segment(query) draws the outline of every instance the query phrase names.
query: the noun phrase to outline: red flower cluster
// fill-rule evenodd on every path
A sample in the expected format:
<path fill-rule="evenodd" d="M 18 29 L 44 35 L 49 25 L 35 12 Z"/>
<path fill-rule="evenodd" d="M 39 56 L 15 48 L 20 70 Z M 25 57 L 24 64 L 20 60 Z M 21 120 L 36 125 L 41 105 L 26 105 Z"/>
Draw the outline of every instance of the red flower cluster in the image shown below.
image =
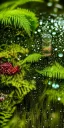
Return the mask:
<path fill-rule="evenodd" d="M 1 63 L 0 66 L 0 74 L 4 74 L 11 75 L 15 74 L 20 71 L 19 68 L 19 66 L 17 66 L 13 67 L 11 63 L 7 62 L 5 63 Z"/>

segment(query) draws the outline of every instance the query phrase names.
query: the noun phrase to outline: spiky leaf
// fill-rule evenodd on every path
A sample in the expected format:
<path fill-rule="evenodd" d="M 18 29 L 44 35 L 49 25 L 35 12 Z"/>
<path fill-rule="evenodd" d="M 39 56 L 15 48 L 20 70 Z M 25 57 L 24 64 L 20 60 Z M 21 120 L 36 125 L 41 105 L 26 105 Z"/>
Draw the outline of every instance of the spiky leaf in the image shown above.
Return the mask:
<path fill-rule="evenodd" d="M 59 63 L 55 62 L 56 63 L 52 64 L 52 66 L 47 67 L 41 71 L 36 70 L 38 71 L 37 72 L 43 75 L 44 76 L 54 78 L 64 79 L 64 67 L 62 67 Z"/>

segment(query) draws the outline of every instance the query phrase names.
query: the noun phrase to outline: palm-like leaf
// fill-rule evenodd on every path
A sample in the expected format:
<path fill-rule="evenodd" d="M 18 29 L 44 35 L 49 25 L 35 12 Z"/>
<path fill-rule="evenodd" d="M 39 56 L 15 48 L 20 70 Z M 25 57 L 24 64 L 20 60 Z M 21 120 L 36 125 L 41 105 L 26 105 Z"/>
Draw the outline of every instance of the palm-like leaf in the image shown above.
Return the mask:
<path fill-rule="evenodd" d="M 37 25 L 37 18 L 36 18 L 34 13 L 25 9 L 14 9 L 16 10 L 12 10 L 2 11 L 0 14 L 0 23 L 6 25 L 13 25 L 15 27 L 23 28 L 26 32 L 26 34 L 27 32 L 29 36 L 30 35 L 30 31 L 32 30 L 36 30 L 35 29 Z"/>

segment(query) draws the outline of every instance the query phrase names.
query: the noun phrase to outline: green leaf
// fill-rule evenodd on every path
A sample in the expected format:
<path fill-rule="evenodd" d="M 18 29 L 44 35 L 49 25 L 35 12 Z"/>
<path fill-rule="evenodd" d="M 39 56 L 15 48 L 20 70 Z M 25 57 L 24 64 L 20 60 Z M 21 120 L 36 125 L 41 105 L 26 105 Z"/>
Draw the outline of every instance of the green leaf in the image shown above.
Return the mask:
<path fill-rule="evenodd" d="M 22 28 L 26 31 L 26 33 L 30 36 L 31 31 L 34 31 L 37 26 L 38 22 L 36 17 L 34 13 L 30 11 L 29 11 L 26 9 L 15 9 L 13 10 L 1 11 L 0 14 L 0 23 L 6 26 L 6 25 L 10 25 L 15 27 Z"/>
<path fill-rule="evenodd" d="M 32 53 L 34 54 L 31 54 L 24 59 L 22 63 L 23 64 L 27 62 L 33 63 L 31 62 L 37 62 L 42 56 L 43 55 L 36 53 Z"/>
<path fill-rule="evenodd" d="M 56 63 L 52 64 L 52 66 L 47 67 L 44 69 L 40 71 L 36 70 L 36 71 L 44 76 L 52 78 L 64 79 L 64 67 L 62 67 L 59 63 L 55 62 Z"/>

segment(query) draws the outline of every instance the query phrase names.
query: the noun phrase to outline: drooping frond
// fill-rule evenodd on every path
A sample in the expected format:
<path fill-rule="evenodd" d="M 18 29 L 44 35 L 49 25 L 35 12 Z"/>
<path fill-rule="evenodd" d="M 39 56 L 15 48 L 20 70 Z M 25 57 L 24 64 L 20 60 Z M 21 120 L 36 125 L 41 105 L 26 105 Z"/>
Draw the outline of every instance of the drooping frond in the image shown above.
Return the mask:
<path fill-rule="evenodd" d="M 36 53 L 32 53 L 34 54 L 31 54 L 24 59 L 22 63 L 22 64 L 28 62 L 32 63 L 33 62 L 37 62 L 42 56 L 43 55 Z"/>
<path fill-rule="evenodd" d="M 0 10 L 3 10 L 7 8 L 14 9 L 18 6 L 21 5 L 26 4 L 28 2 L 43 2 L 43 0 L 11 0 L 13 1 L 6 2 L 0 5 Z"/>
<path fill-rule="evenodd" d="M 6 26 L 6 25 L 10 25 L 15 27 L 22 28 L 26 31 L 26 34 L 27 32 L 29 36 L 32 30 L 33 32 L 37 26 L 38 22 L 37 23 L 37 19 L 34 13 L 25 9 L 14 9 L 16 10 L 12 10 L 2 11 L 0 13 L 0 23 Z"/>
<path fill-rule="evenodd" d="M 52 78 L 64 79 L 64 69 L 59 63 L 55 62 L 56 63 L 51 66 L 47 67 L 41 71 L 36 71 L 39 73 L 43 75 L 44 76 Z"/>

